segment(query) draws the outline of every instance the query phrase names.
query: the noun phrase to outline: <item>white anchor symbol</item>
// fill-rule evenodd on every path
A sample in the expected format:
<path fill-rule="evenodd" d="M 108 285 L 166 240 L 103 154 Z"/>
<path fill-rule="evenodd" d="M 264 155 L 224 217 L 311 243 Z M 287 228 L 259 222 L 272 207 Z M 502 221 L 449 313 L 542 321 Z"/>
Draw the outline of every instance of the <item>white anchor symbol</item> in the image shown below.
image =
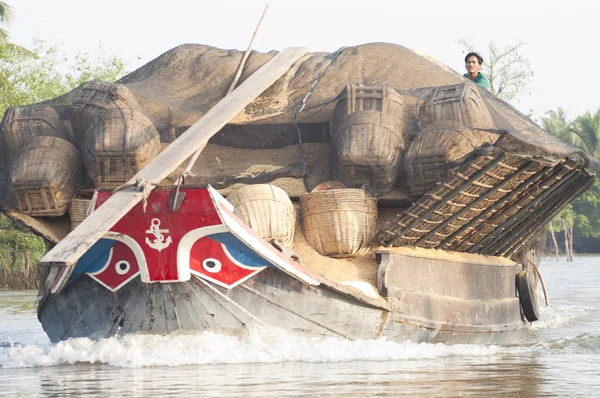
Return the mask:
<path fill-rule="evenodd" d="M 165 241 L 164 233 L 169 234 L 169 229 L 159 229 L 161 221 L 157 218 L 151 219 L 151 225 L 149 230 L 145 230 L 147 234 L 153 234 L 155 238 L 153 242 L 146 236 L 146 244 L 152 248 L 158 250 L 159 252 L 169 246 L 172 242 L 170 235 Z"/>

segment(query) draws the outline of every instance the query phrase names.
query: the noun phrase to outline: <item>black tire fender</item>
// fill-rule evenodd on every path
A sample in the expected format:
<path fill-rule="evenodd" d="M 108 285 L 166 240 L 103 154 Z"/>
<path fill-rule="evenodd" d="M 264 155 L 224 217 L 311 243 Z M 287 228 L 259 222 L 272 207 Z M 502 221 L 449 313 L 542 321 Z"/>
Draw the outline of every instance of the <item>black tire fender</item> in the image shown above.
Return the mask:
<path fill-rule="evenodd" d="M 524 271 L 520 271 L 516 276 L 516 282 L 519 299 L 522 310 L 525 317 L 529 322 L 533 322 L 539 320 L 540 316 L 539 315 L 539 298 L 532 283 L 531 278 L 532 276 Z"/>

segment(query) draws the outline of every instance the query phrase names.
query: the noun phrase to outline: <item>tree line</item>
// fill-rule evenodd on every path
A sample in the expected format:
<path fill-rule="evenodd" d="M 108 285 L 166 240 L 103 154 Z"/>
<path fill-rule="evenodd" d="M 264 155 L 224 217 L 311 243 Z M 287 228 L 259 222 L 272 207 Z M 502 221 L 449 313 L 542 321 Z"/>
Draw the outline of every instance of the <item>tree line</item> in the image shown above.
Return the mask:
<path fill-rule="evenodd" d="M 95 56 L 87 52 L 77 52 L 73 58 L 63 53 L 59 44 L 55 44 L 43 39 L 35 39 L 28 49 L 10 42 L 9 32 L 5 27 L 13 20 L 13 12 L 10 5 L 0 1 L 0 115 L 4 115 L 7 108 L 13 106 L 21 106 L 55 98 L 70 91 L 85 82 L 95 79 L 112 82 L 126 74 L 127 64 L 119 57 L 106 55 L 100 43 Z M 0 214 L 0 289 L 29 289 L 37 287 L 37 263 L 47 249 L 44 239 L 33 234 L 26 228 L 15 224 L 3 214 Z"/>

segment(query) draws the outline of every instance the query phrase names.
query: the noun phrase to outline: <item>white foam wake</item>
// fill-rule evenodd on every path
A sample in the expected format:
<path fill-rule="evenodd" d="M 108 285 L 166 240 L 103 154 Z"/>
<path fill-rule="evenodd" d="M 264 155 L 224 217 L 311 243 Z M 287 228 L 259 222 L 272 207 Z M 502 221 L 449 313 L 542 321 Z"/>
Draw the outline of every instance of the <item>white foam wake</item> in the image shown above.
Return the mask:
<path fill-rule="evenodd" d="M 485 357 L 506 352 L 507 348 L 496 346 L 431 344 L 406 342 L 398 343 L 385 339 L 352 341 L 334 337 L 311 337 L 274 329 L 252 329 L 247 334 L 241 335 L 222 334 L 209 331 L 188 334 L 154 335 L 130 335 L 94 341 L 84 338 L 73 339 L 48 346 L 22 346 L 0 348 L 0 367 L 34 367 L 81 363 L 103 363 L 118 367 L 174 366 L 212 364 L 251 363 L 269 363 L 293 361 L 314 362 L 376 361 L 399 360 L 423 360 L 454 356 Z"/>

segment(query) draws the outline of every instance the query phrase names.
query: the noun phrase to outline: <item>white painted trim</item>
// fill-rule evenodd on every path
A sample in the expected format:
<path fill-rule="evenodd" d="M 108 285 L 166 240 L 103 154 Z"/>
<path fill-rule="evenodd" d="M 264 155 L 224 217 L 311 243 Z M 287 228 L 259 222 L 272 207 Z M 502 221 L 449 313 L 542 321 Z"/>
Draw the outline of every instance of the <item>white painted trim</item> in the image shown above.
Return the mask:
<path fill-rule="evenodd" d="M 232 262 L 241 268 L 255 271 L 231 285 L 228 285 L 211 277 L 197 271 L 193 270 L 189 267 L 191 254 L 190 254 L 193 244 L 200 239 L 209 235 L 220 233 L 226 233 L 231 231 L 226 225 L 219 225 L 215 226 L 208 226 L 199 228 L 188 232 L 180 241 L 177 256 L 177 263 L 180 264 L 180 262 L 187 264 L 191 273 L 199 277 L 210 281 L 229 290 L 253 276 L 267 267 L 249 267 L 241 263 L 231 256 L 225 245 L 219 242 L 223 248 L 226 255 Z"/>
<path fill-rule="evenodd" d="M 142 282 L 147 283 L 151 283 L 150 281 L 149 274 L 145 257 L 143 250 L 135 240 L 129 236 L 111 231 L 109 231 L 105 234 L 104 238 L 121 242 L 128 246 L 132 251 L 138 263 L 139 271 L 141 278 Z M 112 246 L 111 248 L 111 254 L 112 252 Z"/>
<path fill-rule="evenodd" d="M 176 258 L 178 268 L 181 266 L 186 266 L 189 272 L 191 272 L 189 264 L 190 264 L 191 248 L 196 241 L 208 235 L 217 233 L 230 232 L 226 225 L 221 224 L 221 225 L 206 226 L 192 230 L 185 234 L 181 239 L 178 246 Z"/>

